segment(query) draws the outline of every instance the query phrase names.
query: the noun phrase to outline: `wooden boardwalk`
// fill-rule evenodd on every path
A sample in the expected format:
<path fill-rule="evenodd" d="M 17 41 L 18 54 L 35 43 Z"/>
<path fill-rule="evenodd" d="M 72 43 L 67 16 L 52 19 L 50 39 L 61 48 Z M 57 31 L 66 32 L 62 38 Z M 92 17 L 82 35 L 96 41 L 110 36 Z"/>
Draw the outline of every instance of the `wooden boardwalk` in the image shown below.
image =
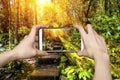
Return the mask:
<path fill-rule="evenodd" d="M 31 79 L 34 80 L 59 80 L 60 72 L 60 71 L 57 67 L 59 63 L 59 60 L 61 55 L 59 54 L 54 53 L 50 53 L 50 55 L 48 56 L 40 57 L 38 60 L 38 64 L 36 68 L 35 68 L 31 74 Z M 56 63 L 55 61 L 56 59 Z"/>

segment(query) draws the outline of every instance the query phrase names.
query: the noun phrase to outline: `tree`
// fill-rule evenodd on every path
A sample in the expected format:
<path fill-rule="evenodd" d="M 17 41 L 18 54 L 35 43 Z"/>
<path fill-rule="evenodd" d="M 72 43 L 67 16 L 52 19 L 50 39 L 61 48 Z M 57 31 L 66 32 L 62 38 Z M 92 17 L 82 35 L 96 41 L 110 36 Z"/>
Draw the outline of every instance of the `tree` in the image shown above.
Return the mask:
<path fill-rule="evenodd" d="M 10 15 L 9 7 L 10 9 L 9 1 L 7 0 L 1 0 L 2 6 L 1 4 L 3 11 L 2 12 L 4 16 L 3 19 L 4 20 L 0 22 L 5 22 L 1 25 L 3 30 L 5 33 L 8 33 L 9 21 L 10 23 L 9 19 Z"/>

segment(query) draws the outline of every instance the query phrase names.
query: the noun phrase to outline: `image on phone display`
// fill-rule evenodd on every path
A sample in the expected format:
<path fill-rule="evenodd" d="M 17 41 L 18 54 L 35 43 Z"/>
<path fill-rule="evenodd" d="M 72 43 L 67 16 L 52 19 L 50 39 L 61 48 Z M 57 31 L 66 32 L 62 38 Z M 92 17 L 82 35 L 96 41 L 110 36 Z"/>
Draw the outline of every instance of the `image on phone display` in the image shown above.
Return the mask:
<path fill-rule="evenodd" d="M 80 47 L 81 43 L 81 39 L 79 31 L 75 28 L 71 27 L 63 28 L 58 27 L 60 28 L 40 28 L 39 31 L 39 38 L 38 36 L 39 40 L 39 50 L 43 50 L 47 52 L 76 52 L 80 50 L 81 49 Z"/>

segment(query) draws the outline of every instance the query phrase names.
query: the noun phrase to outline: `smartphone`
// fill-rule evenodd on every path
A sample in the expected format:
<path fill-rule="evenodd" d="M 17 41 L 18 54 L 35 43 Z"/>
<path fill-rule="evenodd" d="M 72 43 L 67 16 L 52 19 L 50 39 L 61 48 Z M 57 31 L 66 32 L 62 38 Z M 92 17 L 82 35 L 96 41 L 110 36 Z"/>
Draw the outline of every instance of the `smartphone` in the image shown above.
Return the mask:
<path fill-rule="evenodd" d="M 38 32 L 39 36 L 38 34 L 38 46 L 39 50 L 41 50 L 45 51 L 49 53 L 58 52 L 58 53 L 63 52 L 79 52 L 77 51 L 81 50 L 81 37 L 79 32 L 76 28 L 72 27 L 60 27 L 56 28 L 40 28 Z"/>

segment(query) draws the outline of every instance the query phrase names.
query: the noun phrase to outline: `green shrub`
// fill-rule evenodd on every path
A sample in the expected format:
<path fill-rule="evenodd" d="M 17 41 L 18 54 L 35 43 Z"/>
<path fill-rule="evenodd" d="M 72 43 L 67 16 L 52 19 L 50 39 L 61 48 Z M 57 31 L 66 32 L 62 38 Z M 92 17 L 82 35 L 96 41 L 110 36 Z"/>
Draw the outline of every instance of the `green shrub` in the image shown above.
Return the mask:
<path fill-rule="evenodd" d="M 119 74 L 120 70 L 120 20 L 116 15 L 110 16 L 104 15 L 100 15 L 95 17 L 93 17 L 95 18 L 91 21 L 93 26 L 98 33 L 103 36 L 104 36 L 104 37 L 106 40 L 107 45 L 109 54 L 110 55 L 111 67 L 111 71 L 113 79 L 120 79 L 120 72 Z"/>

